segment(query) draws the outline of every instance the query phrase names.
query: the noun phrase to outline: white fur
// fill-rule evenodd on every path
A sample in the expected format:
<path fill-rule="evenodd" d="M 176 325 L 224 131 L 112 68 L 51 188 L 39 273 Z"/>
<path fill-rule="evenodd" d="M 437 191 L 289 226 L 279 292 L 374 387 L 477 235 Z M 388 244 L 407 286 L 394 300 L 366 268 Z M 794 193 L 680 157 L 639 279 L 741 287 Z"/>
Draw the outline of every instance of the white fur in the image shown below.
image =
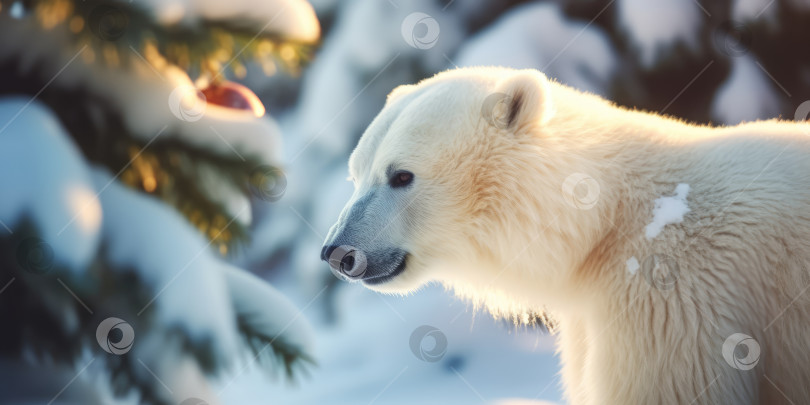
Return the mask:
<path fill-rule="evenodd" d="M 405 271 L 389 282 L 370 287 L 382 292 L 407 293 L 434 280 L 502 315 L 549 309 L 557 321 L 565 391 L 571 404 L 750 404 L 805 403 L 810 397 L 810 294 L 803 294 L 810 281 L 810 143 L 801 124 L 768 121 L 721 128 L 692 125 L 662 116 L 619 108 L 601 99 L 549 81 L 540 72 L 489 68 L 447 71 L 420 83 L 396 89 L 358 144 L 350 160 L 350 171 L 357 187 L 356 198 L 373 187 L 385 187 L 385 169 L 392 164 L 416 174 L 411 188 L 389 198 L 400 199 L 386 223 L 368 231 L 410 253 Z M 670 196 L 681 183 L 689 185 L 682 221 L 668 221 L 652 239 L 645 238 L 645 227 L 653 221 L 656 198 Z M 734 333 L 750 334 L 762 349 L 757 365 L 748 371 L 732 368 L 723 358 L 723 342 Z M 493 125 L 482 117 L 482 106 L 493 92 L 523 99 L 510 127 Z M 655 287 L 660 270 L 676 266 L 679 271 L 671 289 Z M 629 276 L 630 258 L 638 258 L 638 273 Z M 583 192 L 597 199 L 578 205 Z M 494 113 L 497 118 L 512 112 L 501 108 Z"/>

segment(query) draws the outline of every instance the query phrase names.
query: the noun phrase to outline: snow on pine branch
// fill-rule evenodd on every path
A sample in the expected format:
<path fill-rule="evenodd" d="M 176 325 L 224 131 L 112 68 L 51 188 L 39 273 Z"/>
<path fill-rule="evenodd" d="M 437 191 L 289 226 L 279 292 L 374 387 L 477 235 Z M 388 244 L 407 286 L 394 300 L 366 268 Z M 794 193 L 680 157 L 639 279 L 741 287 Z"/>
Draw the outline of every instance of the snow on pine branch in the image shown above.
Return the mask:
<path fill-rule="evenodd" d="M 36 319 L 53 319 L 50 334 L 13 340 L 27 343 L 33 351 L 64 360 L 84 351 L 99 352 L 95 337 L 99 320 L 109 316 L 124 318 L 134 327 L 137 341 L 132 356 L 106 358 L 114 390 L 124 392 L 136 391 L 149 403 L 172 403 L 152 387 L 152 376 L 144 375 L 135 358 L 178 387 L 191 383 L 198 392 L 203 389 L 205 374 L 224 372 L 243 352 L 260 357 L 261 365 L 291 374 L 300 360 L 310 360 L 310 330 L 298 310 L 278 292 L 258 278 L 218 260 L 205 239 L 177 212 L 159 200 L 127 188 L 103 169 L 90 170 L 67 134 L 47 107 L 21 98 L 0 98 L 0 122 L 6 123 L 0 134 L 0 169 L 9 175 L 0 176 L 0 189 L 11 191 L 0 202 L 3 271 L 4 281 L 14 276 L 19 280 L 10 293 L 19 304 L 18 312 L 35 318 L 13 329 L 25 334 L 37 329 Z M 19 253 L 26 246 L 15 239 L 33 232 L 42 245 L 21 257 Z M 22 229 L 31 223 L 34 229 Z M 51 276 L 59 277 L 61 286 Z"/>
<path fill-rule="evenodd" d="M 137 50 L 129 52 L 130 62 L 128 70 L 85 61 L 87 57 L 97 55 L 89 46 L 74 48 L 65 36 L 55 35 L 59 28 L 44 32 L 23 21 L 7 20 L 0 24 L 0 36 L 22 38 L 28 40 L 10 42 L 0 48 L 0 70 L 25 72 L 17 82 L 24 84 L 30 97 L 43 88 L 37 99 L 47 103 L 60 118 L 84 126 L 72 129 L 70 135 L 78 140 L 111 142 L 118 137 L 120 142 L 128 141 L 147 155 L 160 152 L 183 154 L 189 158 L 182 160 L 195 170 L 180 170 L 171 165 L 162 164 L 172 178 L 180 182 L 183 189 L 165 187 L 167 181 L 157 185 L 158 195 L 188 191 L 184 196 L 167 198 L 168 201 L 191 202 L 195 211 L 202 211 L 210 220 L 212 207 L 216 206 L 229 218 L 236 217 L 238 224 L 247 225 L 250 221 L 250 210 L 241 209 L 249 205 L 245 182 L 237 178 L 248 178 L 251 172 L 267 166 L 277 166 L 280 161 L 280 135 L 276 123 L 269 117 L 258 118 L 250 112 L 228 108 L 200 100 L 199 104 L 189 105 L 187 100 L 197 100 L 197 88 L 185 71 L 154 56 L 158 62 L 152 63 L 141 60 Z M 94 160 L 117 173 L 133 156 L 113 156 L 112 152 L 126 150 L 120 147 Z M 204 198 L 190 199 L 190 192 L 201 193 Z M 92 144 L 84 144 L 84 151 L 98 149 Z M 172 142 L 176 152 L 168 151 L 166 144 Z M 214 164 L 214 170 L 204 170 L 204 164 Z M 83 103 L 74 103 L 75 97 L 83 97 Z M 235 231 L 232 240 L 241 240 Z M 221 170 L 227 162 L 229 170 Z"/>
<path fill-rule="evenodd" d="M 104 216 L 102 231 L 103 253 L 111 271 L 132 271 L 139 281 L 147 285 L 151 296 L 138 303 L 137 314 L 141 315 L 152 308 L 160 325 L 177 325 L 193 341 L 211 340 L 215 353 L 225 362 L 234 355 L 237 345 L 235 320 L 221 270 L 221 264 L 214 256 L 205 240 L 178 213 L 156 199 L 126 188 L 102 170 L 94 172 L 94 180 L 98 190 Z"/>
<path fill-rule="evenodd" d="M 31 66 L 38 66 L 38 73 L 44 82 L 54 78 L 47 91 L 52 91 L 56 88 L 84 88 L 93 94 L 107 100 L 110 106 L 122 112 L 126 127 L 143 142 L 175 138 L 191 145 L 203 148 L 217 154 L 235 158 L 252 157 L 269 164 L 277 162 L 280 136 L 276 124 L 269 118 L 258 119 L 251 114 L 209 104 L 202 107 L 177 106 L 181 109 L 194 108 L 195 115 L 174 114 L 170 102 L 181 99 L 171 93 L 194 90 L 194 84 L 184 71 L 173 65 L 154 66 L 138 58 L 133 53 L 130 69 L 108 68 L 98 64 L 86 63 L 83 59 L 93 51 L 86 47 L 73 48 L 67 39 L 42 30 L 34 29 L 28 24 L 12 21 L 0 23 L 0 37 L 11 38 L 26 38 L 26 41 L 12 41 L 0 48 L 0 63 L 14 63 L 21 69 Z"/>
<path fill-rule="evenodd" d="M 106 188 L 100 196 L 105 216 L 103 230 L 104 250 L 113 268 L 134 270 L 140 279 L 151 286 L 155 300 L 144 302 L 142 312 L 153 306 L 161 325 L 176 325 L 194 341 L 213 342 L 217 363 L 228 363 L 228 359 L 236 358 L 237 336 L 241 334 L 243 342 L 257 338 L 283 359 L 287 372 L 291 372 L 290 365 L 300 359 L 308 359 L 311 332 L 308 325 L 295 307 L 280 293 L 257 277 L 218 260 L 200 235 L 184 221 L 181 216 L 155 199 L 125 188 L 103 173 L 95 172 L 95 178 L 98 189 Z"/>
<path fill-rule="evenodd" d="M 255 350 L 259 341 L 263 344 L 262 359 L 277 359 L 262 365 L 279 368 L 289 374 L 298 360 L 309 359 L 309 329 L 297 310 L 276 291 L 262 281 L 217 259 L 202 236 L 177 212 L 154 198 L 126 188 L 103 169 L 89 170 L 78 150 L 50 110 L 38 102 L 20 98 L 0 98 L 0 122 L 6 123 L 0 132 L 0 168 L 8 175 L 0 176 L 0 189 L 11 191 L 0 200 L 1 236 L 7 243 L 22 234 L 22 228 L 30 220 L 42 248 L 20 258 L 17 247 L 17 263 L 26 274 L 15 273 L 14 265 L 3 267 L 4 275 L 20 278 L 13 291 L 14 295 L 39 293 L 46 302 L 63 304 L 26 306 L 27 299 L 20 297 L 20 312 L 59 319 L 59 332 L 29 340 L 57 352 L 60 359 L 76 349 L 59 342 L 60 336 L 70 335 L 73 343 L 92 342 L 90 349 L 94 351 L 96 316 L 120 316 L 128 319 L 137 330 L 136 356 L 168 380 L 185 375 L 177 384 L 202 378 L 200 372 L 220 372 L 243 352 Z M 112 383 L 127 381 L 126 388 L 136 387 L 154 403 L 162 403 L 150 387 L 151 378 L 144 377 L 132 359 L 114 358 L 108 366 L 118 376 Z M 61 275 L 64 285 L 83 299 L 81 303 L 74 300 L 53 279 L 36 277 L 49 272 Z M 199 366 L 192 366 L 185 357 L 195 358 Z"/>
<path fill-rule="evenodd" d="M 11 231 L 21 225 L 21 221 L 31 220 L 38 231 L 38 238 L 46 243 L 43 247 L 51 250 L 55 260 L 29 264 L 33 266 L 53 265 L 73 271 L 77 274 L 84 272 L 94 256 L 99 242 L 101 219 L 101 211 L 89 173 L 79 150 L 56 118 L 49 109 L 38 102 L 16 97 L 0 98 L 0 161 L 0 190 L 4 191 L 0 203 L 0 236 L 11 236 Z M 43 272 L 49 269 L 29 269 Z"/>
<path fill-rule="evenodd" d="M 308 2 L 301 0 L 232 0 L 228 1 L 214 0 L 140 0 L 132 4 L 146 9 L 159 21 L 165 25 L 183 24 L 193 26 L 205 21 L 226 21 L 232 25 L 240 25 L 257 32 L 276 34 L 295 41 L 310 42 L 317 40 L 320 34 L 320 27 L 313 8 Z M 117 0 L 122 2 L 133 3 L 128 0 Z"/>
<path fill-rule="evenodd" d="M 224 266 L 228 289 L 232 292 L 232 303 L 236 312 L 239 329 L 246 343 L 252 351 L 253 358 L 267 370 L 274 370 L 280 367 L 284 369 L 288 377 L 293 377 L 296 366 L 303 366 L 301 360 L 311 363 L 315 361 L 311 357 L 313 332 L 300 311 L 281 293 L 252 274 L 230 266 Z"/>

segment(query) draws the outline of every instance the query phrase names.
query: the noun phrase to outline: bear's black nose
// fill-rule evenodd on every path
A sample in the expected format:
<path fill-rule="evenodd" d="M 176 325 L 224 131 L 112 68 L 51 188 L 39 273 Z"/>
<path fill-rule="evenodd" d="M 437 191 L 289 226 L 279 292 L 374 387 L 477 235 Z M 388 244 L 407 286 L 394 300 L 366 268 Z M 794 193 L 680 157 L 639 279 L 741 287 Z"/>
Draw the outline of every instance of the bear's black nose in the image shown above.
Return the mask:
<path fill-rule="evenodd" d="M 362 277 L 366 269 L 366 262 L 365 255 L 360 251 L 350 246 L 342 246 L 328 245 L 323 247 L 321 254 L 321 259 L 328 262 L 330 266 L 333 270 L 351 278 L 358 278 Z"/>

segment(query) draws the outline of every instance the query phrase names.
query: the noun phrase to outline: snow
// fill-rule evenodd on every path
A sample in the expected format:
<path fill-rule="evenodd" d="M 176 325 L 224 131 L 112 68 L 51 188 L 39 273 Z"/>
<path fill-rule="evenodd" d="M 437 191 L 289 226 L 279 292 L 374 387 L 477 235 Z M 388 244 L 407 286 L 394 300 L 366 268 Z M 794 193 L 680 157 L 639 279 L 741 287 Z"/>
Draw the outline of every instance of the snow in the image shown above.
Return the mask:
<path fill-rule="evenodd" d="M 551 78 L 581 90 L 604 95 L 608 93 L 608 86 L 615 73 L 617 65 L 616 53 L 602 29 L 581 21 L 569 21 L 561 12 L 558 5 L 553 3 L 534 3 L 514 8 L 467 42 L 460 49 L 456 61 L 458 66 L 486 66 L 497 65 L 521 69 L 530 68 L 541 70 Z"/>
<path fill-rule="evenodd" d="M 77 274 L 84 271 L 95 255 L 99 242 L 102 214 L 88 170 L 78 149 L 51 111 L 39 102 L 17 97 L 7 97 L 0 99 L 0 160 L 0 190 L 4 190 L 0 203 L 0 236 L 6 236 L 26 219 L 31 219 L 36 227 L 37 237 L 43 240 L 53 251 L 53 264 L 63 266 Z"/>
<path fill-rule="evenodd" d="M 618 22 L 627 33 L 630 40 L 640 52 L 640 61 L 645 68 L 651 68 L 655 66 L 661 57 L 675 45 L 680 42 L 692 49 L 698 48 L 699 42 L 700 27 L 708 16 L 704 15 L 696 1 L 684 0 L 659 0 L 654 2 L 646 0 L 619 0 L 617 12 Z"/>
<path fill-rule="evenodd" d="M 639 268 L 640 268 L 640 264 L 635 256 L 632 257 L 626 261 L 626 265 L 627 271 L 631 276 L 636 274 Z"/>
<path fill-rule="evenodd" d="M 712 102 L 712 118 L 718 121 L 730 125 L 735 125 L 741 122 L 772 118 L 778 116 L 783 102 L 781 95 L 762 67 L 758 65 L 754 56 L 750 53 L 731 59 L 732 64 L 731 73 L 718 89 Z"/>
<path fill-rule="evenodd" d="M 320 34 L 320 26 L 311 5 L 303 0 L 265 0 L 261 1 L 249 0 L 231 0 L 224 2 L 220 0 L 140 0 L 134 3 L 129 0 L 117 0 L 128 2 L 151 11 L 154 17 L 164 25 L 184 24 L 193 26 L 205 21 L 219 21 L 238 22 L 258 31 L 280 35 L 293 40 L 308 42 L 313 42 L 317 40 Z"/>
<path fill-rule="evenodd" d="M 141 280 L 152 288 L 154 302 L 145 303 L 139 314 L 146 309 L 154 309 L 162 325 L 177 325 L 195 341 L 210 340 L 219 360 L 227 361 L 235 356 L 237 345 L 236 325 L 222 265 L 213 255 L 208 245 L 199 234 L 181 215 L 165 204 L 151 197 L 126 188 L 113 179 L 105 170 L 97 169 L 93 175 L 105 217 L 102 229 L 104 244 L 104 253 L 112 271 L 134 271 Z"/>
<path fill-rule="evenodd" d="M 690 211 L 686 199 L 691 187 L 688 184 L 681 183 L 676 186 L 674 196 L 668 197 L 662 196 L 654 201 L 653 216 L 652 222 L 645 227 L 645 235 L 648 240 L 655 238 L 663 229 L 666 225 L 679 223 L 683 221 L 683 216 Z"/>
<path fill-rule="evenodd" d="M 500 404 L 508 398 L 523 398 L 550 401 L 561 399 L 560 379 L 557 374 L 559 361 L 554 352 L 554 338 L 535 330 L 516 330 L 514 326 L 493 320 L 489 314 L 481 313 L 476 317 L 465 304 L 439 287 L 427 288 L 411 297 L 394 297 L 381 295 L 354 285 L 339 290 L 335 309 L 340 315 L 340 324 L 317 324 L 315 356 L 319 365 L 311 370 L 312 375 L 293 386 L 262 383 L 262 373 L 248 369 L 245 374 L 220 390 L 224 403 L 251 405 L 263 403 L 264 398 L 273 398 L 275 403 L 306 405 L 324 404 L 339 405 L 376 403 L 389 405 L 426 404 L 466 405 L 471 403 Z M 447 337 L 447 350 L 439 362 L 428 362 L 418 359 L 408 343 L 412 334 L 421 325 L 431 325 Z M 311 319 L 318 319 L 317 313 L 312 309 L 304 314 Z M 434 341 L 424 341 L 424 348 L 429 351 Z M 322 296 L 315 301 L 314 309 L 323 300 Z"/>

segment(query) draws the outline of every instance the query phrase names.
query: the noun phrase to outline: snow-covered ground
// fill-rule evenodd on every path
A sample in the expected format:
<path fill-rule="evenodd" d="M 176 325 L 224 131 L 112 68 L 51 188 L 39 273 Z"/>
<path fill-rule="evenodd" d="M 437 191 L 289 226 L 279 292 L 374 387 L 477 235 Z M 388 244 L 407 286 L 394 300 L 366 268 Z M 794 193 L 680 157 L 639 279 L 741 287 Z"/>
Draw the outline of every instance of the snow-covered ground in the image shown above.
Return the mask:
<path fill-rule="evenodd" d="M 304 378 L 295 385 L 266 383 L 268 377 L 258 370 L 247 368 L 243 375 L 224 381 L 220 389 L 225 403 L 249 405 L 267 403 L 311 405 L 330 404 L 456 404 L 493 403 L 510 398 L 534 400 L 559 401 L 561 397 L 557 358 L 554 353 L 554 337 L 537 329 L 517 328 L 510 324 L 493 320 L 488 313 L 474 313 L 466 304 L 439 287 L 431 287 L 409 297 L 384 296 L 366 290 L 357 284 L 340 290 L 335 302 L 341 321 L 331 325 L 321 322 L 315 324 L 317 367 L 312 368 L 310 378 Z M 411 348 L 411 336 L 422 325 L 432 326 L 446 338 L 446 351 L 437 350 L 435 358 L 429 357 L 436 345 L 436 339 L 428 335 L 420 342 L 428 360 L 440 359 L 433 362 L 419 359 Z M 321 317 L 315 309 L 304 313 L 315 321 Z"/>

